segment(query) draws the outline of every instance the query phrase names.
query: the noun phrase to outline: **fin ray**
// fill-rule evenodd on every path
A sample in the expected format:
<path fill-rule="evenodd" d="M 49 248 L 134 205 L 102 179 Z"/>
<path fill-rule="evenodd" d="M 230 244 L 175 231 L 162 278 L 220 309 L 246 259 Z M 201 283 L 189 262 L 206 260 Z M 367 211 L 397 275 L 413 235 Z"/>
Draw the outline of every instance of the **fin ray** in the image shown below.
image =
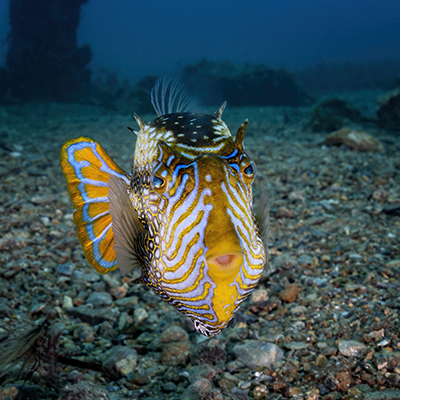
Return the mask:
<path fill-rule="evenodd" d="M 109 180 L 109 187 L 108 196 L 110 204 L 110 212 L 112 219 L 112 227 L 114 234 L 114 242 L 113 247 L 117 257 L 118 266 L 123 276 L 135 268 L 140 267 L 136 250 L 136 242 L 139 237 L 147 232 L 146 231 L 139 219 L 135 210 L 127 194 L 127 189 L 124 181 L 112 175 Z"/>

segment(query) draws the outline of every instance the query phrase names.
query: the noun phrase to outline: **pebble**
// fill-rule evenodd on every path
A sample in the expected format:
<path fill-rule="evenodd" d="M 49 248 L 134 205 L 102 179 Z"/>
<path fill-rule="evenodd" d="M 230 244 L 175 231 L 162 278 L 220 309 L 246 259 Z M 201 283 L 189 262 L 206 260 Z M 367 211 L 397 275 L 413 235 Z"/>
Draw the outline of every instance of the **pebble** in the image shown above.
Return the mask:
<path fill-rule="evenodd" d="M 59 275 L 71 277 L 74 270 L 74 265 L 69 263 L 64 263 L 66 264 L 59 264 L 56 268 L 56 270 Z"/>
<path fill-rule="evenodd" d="M 209 393 L 212 388 L 212 382 L 205 378 L 202 378 L 196 381 L 187 388 L 182 397 L 183 400 L 200 400 L 205 397 L 206 394 Z"/>
<path fill-rule="evenodd" d="M 149 316 L 149 315 L 145 308 L 141 307 L 134 309 L 133 314 L 134 320 L 137 325 L 141 325 Z"/>
<path fill-rule="evenodd" d="M 268 293 L 266 289 L 255 289 L 251 294 L 251 301 L 254 303 L 258 303 L 266 301 L 270 300 L 269 299 Z"/>
<path fill-rule="evenodd" d="M 300 290 L 298 286 L 294 284 L 290 284 L 285 288 L 287 289 L 282 290 L 279 295 L 281 300 L 287 302 L 287 303 L 291 303 L 297 300 L 300 294 Z"/>
<path fill-rule="evenodd" d="M 364 132 L 351 129 L 347 128 L 343 128 L 330 134 L 324 139 L 327 144 L 342 144 L 355 150 L 360 151 L 374 151 L 381 152 L 385 150 L 382 144 L 379 140 Z"/>
<path fill-rule="evenodd" d="M 189 356 L 190 345 L 189 341 L 182 341 L 178 342 L 167 343 L 163 344 L 163 350 L 161 356 L 161 364 L 168 366 L 176 366 L 182 363 L 185 363 Z"/>
<path fill-rule="evenodd" d="M 86 303 L 91 304 L 95 307 L 108 306 L 112 305 L 112 297 L 109 293 L 105 292 L 92 292 L 88 298 L 87 297 Z"/>
<path fill-rule="evenodd" d="M 347 357 L 359 357 L 363 356 L 367 348 L 365 345 L 359 342 L 352 340 L 340 340 L 338 343 L 339 352 L 343 355 Z"/>
<path fill-rule="evenodd" d="M 80 306 L 74 307 L 66 310 L 68 314 L 79 318 L 82 322 L 86 322 L 93 326 L 101 323 L 105 321 L 110 321 L 115 322 L 119 316 L 119 312 L 110 308 L 108 311 L 104 308 L 103 309 L 99 308 L 94 308 L 86 306 Z"/>
<path fill-rule="evenodd" d="M 267 386 L 261 385 L 259 385 L 254 388 L 252 392 L 253 394 L 253 398 L 256 400 L 264 400 L 267 396 L 269 393 Z"/>
<path fill-rule="evenodd" d="M 65 295 L 63 298 L 63 303 L 62 307 L 65 309 L 69 309 L 73 308 L 73 299 L 69 296 Z"/>
<path fill-rule="evenodd" d="M 243 343 L 235 345 L 233 348 L 233 352 L 236 356 L 238 360 L 248 367 L 253 368 L 269 367 L 273 364 L 279 362 L 283 356 L 283 352 L 276 344 L 255 340 L 245 340 Z"/>
<path fill-rule="evenodd" d="M 137 352 L 136 350 L 122 345 L 114 346 L 105 353 L 103 357 L 103 365 L 109 368 L 115 368 L 122 376 L 126 376 L 132 374 L 136 367 L 138 359 Z"/>
<path fill-rule="evenodd" d="M 159 340 L 161 344 L 162 343 L 178 342 L 187 341 L 189 338 L 188 333 L 182 328 L 176 325 L 173 325 L 166 329 L 161 335 Z"/>
<path fill-rule="evenodd" d="M 162 388 L 164 392 L 168 393 L 172 392 L 175 392 L 177 388 L 177 385 L 175 383 L 171 382 L 167 382 L 163 384 Z"/>
<path fill-rule="evenodd" d="M 94 340 L 94 332 L 91 326 L 90 326 L 86 324 L 79 326 L 74 332 L 74 338 L 80 341 L 81 342 L 90 342 Z"/>

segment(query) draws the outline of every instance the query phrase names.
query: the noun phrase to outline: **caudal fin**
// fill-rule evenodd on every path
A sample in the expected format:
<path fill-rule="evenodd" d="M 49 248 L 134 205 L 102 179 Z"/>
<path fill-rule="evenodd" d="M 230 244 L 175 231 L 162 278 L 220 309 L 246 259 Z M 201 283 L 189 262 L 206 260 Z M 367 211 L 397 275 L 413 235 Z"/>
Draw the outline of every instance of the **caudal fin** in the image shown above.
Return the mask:
<path fill-rule="evenodd" d="M 117 258 L 113 247 L 114 237 L 112 226 L 112 218 L 109 213 L 108 184 L 110 177 L 114 176 L 129 184 L 129 176 L 118 167 L 98 143 L 88 138 L 81 137 L 77 139 L 73 139 L 65 143 L 61 151 L 61 161 L 62 169 L 67 181 L 68 191 L 76 210 L 74 214 L 74 221 L 78 229 L 78 236 L 83 248 L 86 257 L 90 264 L 99 272 L 106 273 L 117 268 Z"/>

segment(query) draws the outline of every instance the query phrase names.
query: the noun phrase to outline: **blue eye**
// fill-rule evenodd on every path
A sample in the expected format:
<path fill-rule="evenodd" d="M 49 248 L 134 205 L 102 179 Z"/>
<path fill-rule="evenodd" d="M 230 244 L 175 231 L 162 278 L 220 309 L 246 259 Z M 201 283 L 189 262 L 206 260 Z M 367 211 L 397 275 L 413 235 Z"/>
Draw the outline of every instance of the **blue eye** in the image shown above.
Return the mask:
<path fill-rule="evenodd" d="M 243 173 L 247 176 L 249 177 L 253 175 L 254 173 L 254 168 L 253 164 L 249 164 L 248 166 L 244 168 Z"/>
<path fill-rule="evenodd" d="M 156 176 L 154 176 L 153 179 L 153 184 L 155 188 L 161 188 L 164 184 L 165 182 L 163 178 Z"/>

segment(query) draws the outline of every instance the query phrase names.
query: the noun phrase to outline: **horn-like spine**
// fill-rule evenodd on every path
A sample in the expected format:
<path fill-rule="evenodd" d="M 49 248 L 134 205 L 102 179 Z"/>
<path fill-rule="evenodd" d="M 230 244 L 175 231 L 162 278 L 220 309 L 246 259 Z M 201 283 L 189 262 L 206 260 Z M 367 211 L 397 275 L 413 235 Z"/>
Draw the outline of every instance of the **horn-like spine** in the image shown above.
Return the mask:
<path fill-rule="evenodd" d="M 222 113 L 223 113 L 226 107 L 227 103 L 227 101 L 224 101 L 220 107 L 218 108 L 214 114 L 214 116 L 218 116 L 216 117 L 220 118 L 222 117 Z"/>
<path fill-rule="evenodd" d="M 134 112 L 134 117 L 139 126 L 141 130 L 145 130 L 147 126 L 143 120 L 135 113 Z"/>
<path fill-rule="evenodd" d="M 246 131 L 247 126 L 249 122 L 249 121 L 247 118 L 240 126 L 236 135 L 235 142 L 236 146 L 241 147 L 243 146 L 243 143 Z"/>

